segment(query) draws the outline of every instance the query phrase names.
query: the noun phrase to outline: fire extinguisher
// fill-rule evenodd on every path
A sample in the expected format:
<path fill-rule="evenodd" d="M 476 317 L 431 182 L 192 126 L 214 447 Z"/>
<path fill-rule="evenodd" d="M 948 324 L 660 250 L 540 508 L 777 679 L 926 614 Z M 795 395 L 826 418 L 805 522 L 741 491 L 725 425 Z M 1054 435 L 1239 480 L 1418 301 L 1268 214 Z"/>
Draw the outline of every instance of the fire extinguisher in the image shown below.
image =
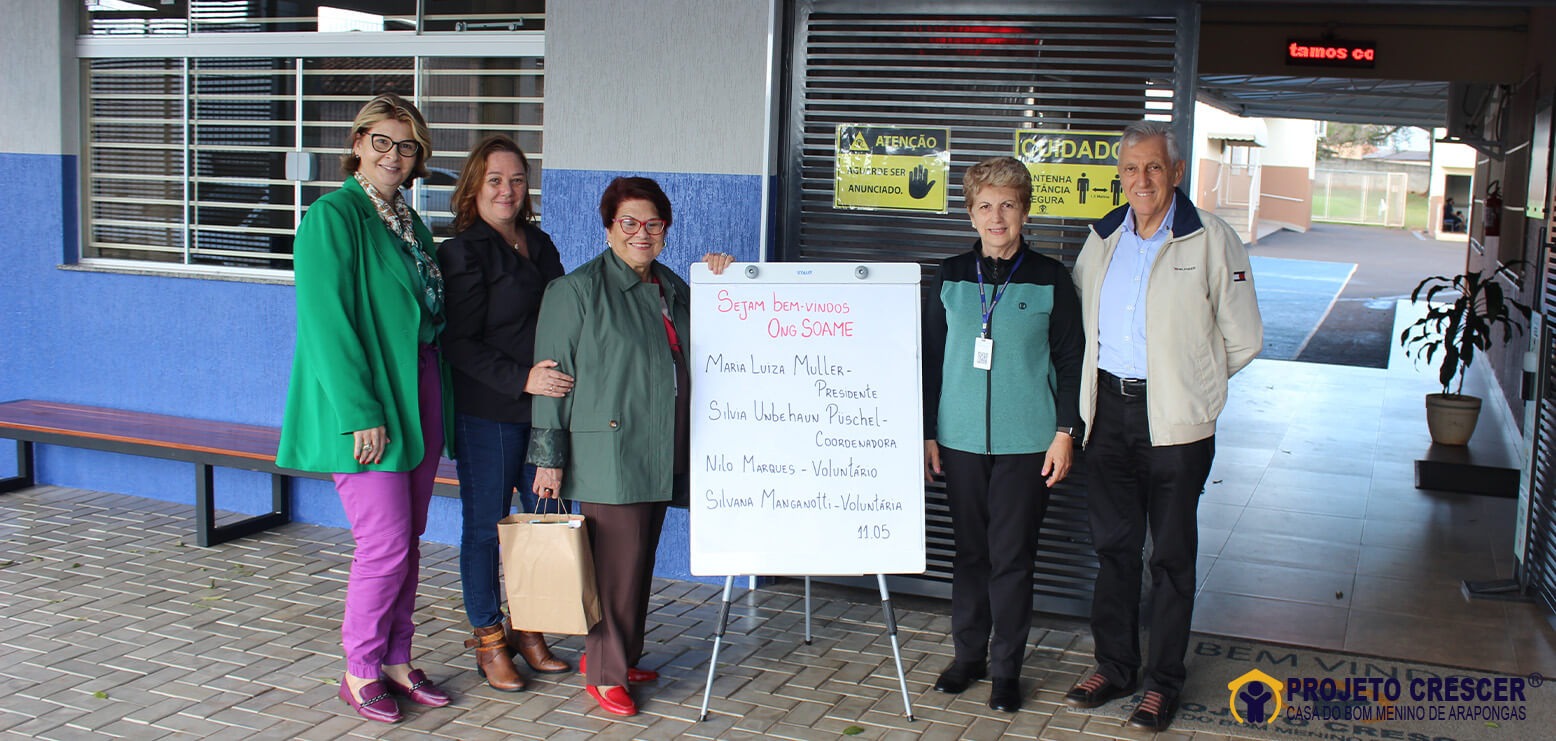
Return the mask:
<path fill-rule="evenodd" d="M 1487 195 L 1485 200 L 1484 231 L 1484 236 L 1498 236 L 1502 209 L 1502 200 L 1499 181 L 1492 181 L 1487 188 Z"/>

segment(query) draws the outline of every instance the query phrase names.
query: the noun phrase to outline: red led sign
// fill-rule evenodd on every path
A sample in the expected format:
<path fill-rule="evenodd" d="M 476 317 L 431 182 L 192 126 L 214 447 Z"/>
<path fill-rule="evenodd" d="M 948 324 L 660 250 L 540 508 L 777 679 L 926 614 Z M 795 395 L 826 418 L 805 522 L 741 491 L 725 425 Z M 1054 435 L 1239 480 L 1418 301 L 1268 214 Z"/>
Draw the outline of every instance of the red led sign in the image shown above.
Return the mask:
<path fill-rule="evenodd" d="M 1376 59 L 1376 48 L 1374 42 L 1364 42 L 1335 40 L 1289 39 L 1285 51 L 1285 62 L 1290 65 L 1361 68 L 1374 68 Z"/>

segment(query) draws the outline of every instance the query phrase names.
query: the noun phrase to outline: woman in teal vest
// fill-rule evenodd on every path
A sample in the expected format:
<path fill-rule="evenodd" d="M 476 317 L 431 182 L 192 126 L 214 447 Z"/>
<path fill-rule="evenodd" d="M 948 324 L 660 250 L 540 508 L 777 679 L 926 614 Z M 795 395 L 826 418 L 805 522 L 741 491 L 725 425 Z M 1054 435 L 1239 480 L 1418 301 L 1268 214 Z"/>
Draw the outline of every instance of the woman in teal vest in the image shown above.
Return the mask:
<path fill-rule="evenodd" d="M 356 546 L 348 580 L 342 638 L 348 666 L 338 695 L 365 718 L 394 723 L 401 717 L 394 693 L 436 708 L 451 700 L 410 663 L 414 605 L 419 571 L 419 547 L 439 460 L 452 436 L 447 371 L 435 344 L 443 324 L 443 278 L 432 254 L 431 233 L 406 203 L 399 188 L 411 178 L 426 176 L 431 149 L 427 124 L 415 107 L 395 94 L 382 94 L 363 106 L 352 123 L 344 186 L 312 203 L 298 228 L 294 249 L 298 328 L 295 355 L 277 461 L 282 467 L 332 473 Z"/>
<path fill-rule="evenodd" d="M 968 251 L 942 260 L 926 299 L 923 317 L 923 384 L 927 475 L 944 474 L 955 542 L 951 630 L 955 657 L 933 685 L 939 691 L 957 695 L 985 676 L 991 677 L 990 708 L 1016 713 L 1023 704 L 1020 676 L 1031 621 L 1032 584 L 1037 541 L 1052 487 L 1068 475 L 1073 455 L 1083 343 L 1079 302 L 1069 273 L 1059 261 L 1037 253 L 1021 237 L 1033 199 L 1031 177 L 1024 164 L 1010 157 L 996 157 L 975 164 L 965 173 L 963 194 L 971 223 L 979 237 Z"/>

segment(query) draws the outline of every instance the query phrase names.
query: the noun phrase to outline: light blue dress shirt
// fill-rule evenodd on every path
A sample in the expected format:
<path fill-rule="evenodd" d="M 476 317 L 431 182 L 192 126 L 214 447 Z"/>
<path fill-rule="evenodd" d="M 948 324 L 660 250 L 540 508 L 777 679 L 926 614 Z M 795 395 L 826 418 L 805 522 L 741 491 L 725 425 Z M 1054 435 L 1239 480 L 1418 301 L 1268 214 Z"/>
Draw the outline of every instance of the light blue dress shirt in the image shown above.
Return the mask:
<path fill-rule="evenodd" d="M 1125 215 L 1119 242 L 1112 255 L 1101 289 L 1098 324 L 1098 367 L 1120 378 L 1147 378 L 1146 314 L 1145 305 L 1150 270 L 1161 248 L 1170 237 L 1176 203 L 1175 198 L 1156 232 L 1149 239 L 1138 236 L 1133 209 Z"/>

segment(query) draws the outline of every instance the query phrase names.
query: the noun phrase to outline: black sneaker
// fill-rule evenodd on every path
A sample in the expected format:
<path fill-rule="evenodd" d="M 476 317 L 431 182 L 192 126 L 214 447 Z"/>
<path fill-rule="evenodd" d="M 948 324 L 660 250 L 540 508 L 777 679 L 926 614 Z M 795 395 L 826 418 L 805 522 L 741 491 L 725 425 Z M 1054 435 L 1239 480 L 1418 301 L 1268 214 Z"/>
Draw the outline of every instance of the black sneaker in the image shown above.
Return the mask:
<path fill-rule="evenodd" d="M 1140 704 L 1128 719 L 1128 726 L 1160 733 L 1166 730 L 1172 722 L 1178 708 L 1177 698 L 1169 698 L 1155 690 L 1146 692 Z"/>
<path fill-rule="evenodd" d="M 1083 709 L 1095 708 L 1115 699 L 1131 695 L 1136 690 L 1134 685 L 1123 686 L 1115 684 L 1099 673 L 1094 673 L 1073 687 L 1065 696 L 1065 702 L 1072 707 Z"/>

